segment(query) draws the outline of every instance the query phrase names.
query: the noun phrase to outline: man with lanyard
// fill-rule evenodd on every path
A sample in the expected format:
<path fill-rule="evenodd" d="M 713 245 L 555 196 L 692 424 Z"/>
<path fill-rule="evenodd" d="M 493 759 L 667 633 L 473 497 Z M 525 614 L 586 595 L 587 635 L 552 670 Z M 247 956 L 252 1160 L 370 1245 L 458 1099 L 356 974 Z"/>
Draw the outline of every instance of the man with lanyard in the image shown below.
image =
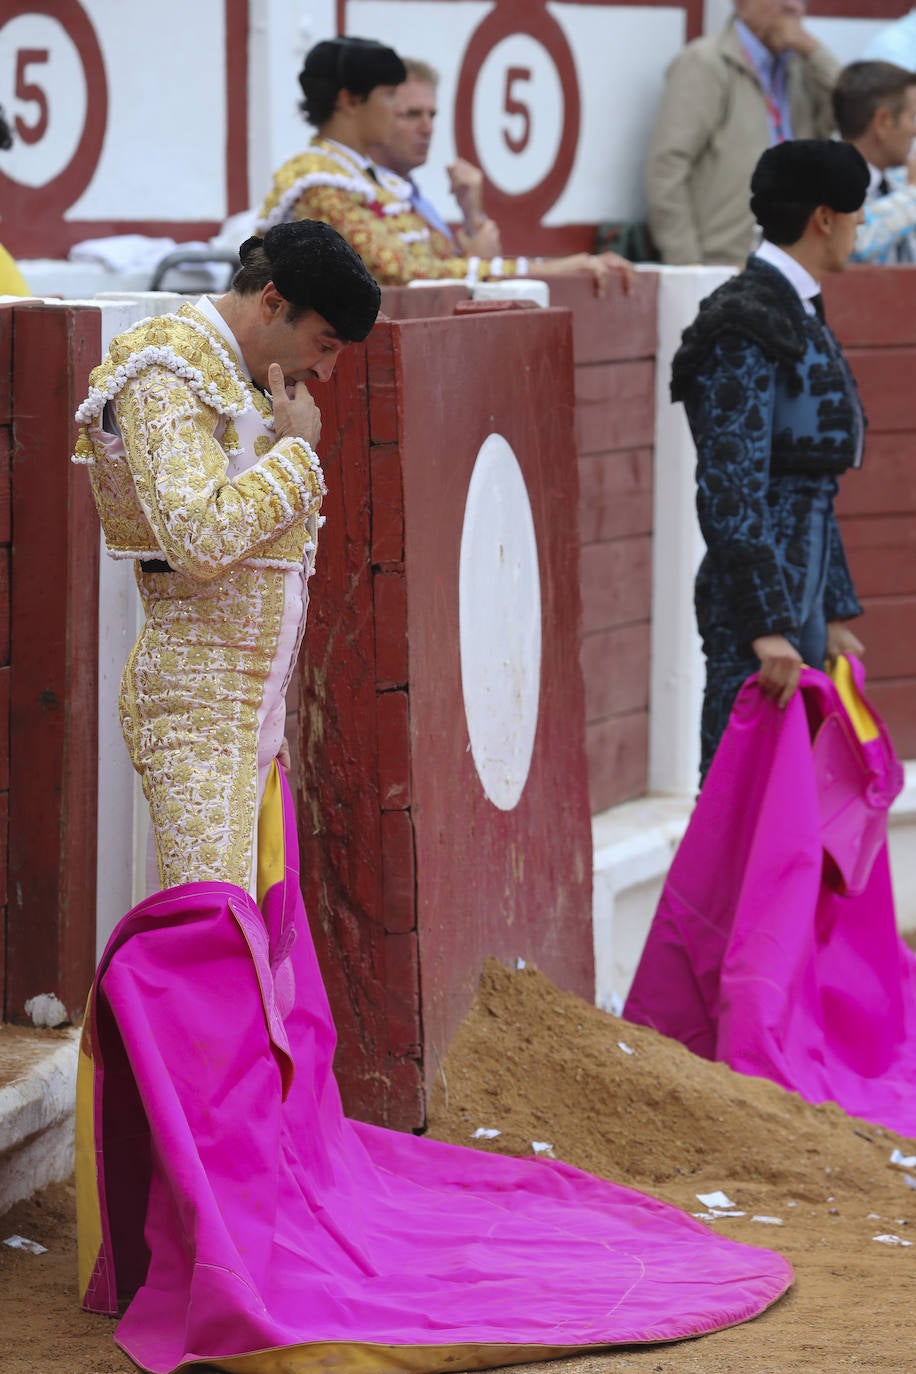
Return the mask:
<path fill-rule="evenodd" d="M 864 211 L 865 221 L 858 232 L 852 261 L 876 263 L 910 263 L 916 260 L 916 156 L 912 150 L 916 133 L 916 72 L 882 61 L 860 61 L 849 64 L 840 74 L 834 94 L 834 105 L 839 135 L 858 149 L 869 165 L 870 183 Z"/>
<path fill-rule="evenodd" d="M 437 109 L 438 73 L 425 62 L 405 57 L 406 79 L 396 93 L 393 118 L 387 140 L 373 148 L 372 153 L 376 163 L 402 177 L 411 186 L 411 203 L 418 214 L 451 244 L 455 253 L 493 257 L 501 252 L 499 227 L 486 216 L 483 206 L 483 172 L 464 159 L 458 158 L 446 168 L 450 189 L 459 206 L 463 221 L 454 234 L 431 200 L 423 193 L 413 174 L 427 163 L 434 131 Z"/>
<path fill-rule="evenodd" d="M 615 274 L 626 291 L 632 279 L 632 267 L 614 253 L 582 254 L 530 262 L 523 256 L 456 252 L 455 243 L 428 222 L 414 207 L 412 185 L 399 175 L 373 163 L 372 150 L 388 141 L 397 87 L 406 80 L 406 68 L 396 52 L 374 41 L 347 36 L 317 43 L 307 54 L 299 79 L 303 94 L 302 111 L 317 131 L 306 151 L 293 157 L 279 168 L 259 214 L 258 233 L 284 222 L 310 218 L 331 224 L 355 249 L 380 285 L 402 285 L 414 280 L 454 280 L 473 285 L 477 280 L 532 276 L 543 277 L 579 271 L 590 273 L 597 294 L 603 294 Z"/>
<path fill-rule="evenodd" d="M 650 229 L 665 263 L 714 263 L 741 265 L 754 243 L 754 225 L 748 208 L 746 190 L 751 171 L 763 150 L 791 138 L 827 137 L 833 130 L 831 93 L 840 64 L 804 27 L 804 0 L 736 0 L 735 12 L 722 34 L 694 40 L 681 51 L 670 67 L 647 158 L 646 183 Z"/>
<path fill-rule="evenodd" d="M 861 464 L 865 421 L 852 375 L 823 315 L 819 284 L 826 273 L 844 270 L 853 249 L 869 179 L 867 163 L 850 144 L 805 139 L 778 144 L 763 153 L 751 180 L 751 206 L 764 238 L 742 274 L 726 282 L 701 304 L 699 316 L 685 332 L 672 366 L 672 400 L 683 401 L 697 450 L 697 511 L 707 550 L 696 579 L 695 606 L 707 667 L 702 723 L 701 777 L 705 777 L 743 681 L 757 671 L 763 691 L 785 707 L 797 687 L 803 662 L 819 669 L 837 654 L 865 652 L 845 622 L 862 613 L 850 576 L 833 507 L 840 473 Z"/>

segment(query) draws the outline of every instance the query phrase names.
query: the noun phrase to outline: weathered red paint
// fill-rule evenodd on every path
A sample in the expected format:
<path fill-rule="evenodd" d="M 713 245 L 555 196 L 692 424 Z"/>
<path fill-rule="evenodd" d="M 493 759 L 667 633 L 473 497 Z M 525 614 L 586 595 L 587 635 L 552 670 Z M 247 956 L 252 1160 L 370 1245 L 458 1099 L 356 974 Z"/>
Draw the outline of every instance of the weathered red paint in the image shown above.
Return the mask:
<path fill-rule="evenodd" d="M 851 517 L 865 515 L 879 515 L 892 511 L 916 512 L 916 464 L 913 460 L 913 442 L 895 433 L 877 433 L 872 426 L 867 432 L 864 464 L 860 470 L 846 474 L 841 481 L 837 509 L 846 522 L 845 528 L 851 528 Z"/>
<path fill-rule="evenodd" d="M 85 472 L 69 463 L 74 437 L 72 414 L 88 387 L 88 372 L 100 355 L 99 314 L 90 308 L 25 304 L 14 308 L 12 603 L 11 607 L 9 880 L 6 1016 L 13 1021 L 23 1017 L 25 1000 L 37 993 L 55 992 L 73 1019 L 79 1018 L 95 966 L 98 649 L 98 522 Z"/>
<path fill-rule="evenodd" d="M 470 291 L 463 282 L 436 281 L 413 287 L 383 287 L 381 294 L 381 314 L 392 319 L 402 320 L 418 318 L 438 317 L 451 315 L 458 303 L 470 299 Z"/>
<path fill-rule="evenodd" d="M 583 273 L 550 281 L 551 302 L 572 311 L 577 400 L 577 440 L 580 493 L 578 530 L 582 545 L 603 545 L 638 534 L 651 535 L 653 515 L 654 367 L 658 279 L 651 273 L 640 273 L 628 293 L 615 276 L 603 298 L 596 295 L 592 277 Z M 609 717 L 588 715 L 588 753 L 593 809 L 601 810 L 645 791 L 648 777 L 647 722 L 629 711 L 616 731 L 590 728 L 608 724 Z M 650 615 L 649 566 L 641 547 L 635 570 L 626 566 L 626 551 L 604 547 L 582 552 L 584 620 L 589 631 L 611 631 L 620 624 L 619 598 L 627 599 L 631 582 L 642 599 L 640 613 L 646 633 Z M 427 300 L 429 316 L 445 313 L 451 301 L 438 290 L 385 289 L 382 305 L 392 317 L 414 304 L 418 295 Z M 590 703 L 600 698 L 601 684 L 619 670 L 616 664 L 601 662 L 594 646 L 587 656 L 583 645 L 583 664 Z M 613 734 L 616 759 L 625 758 L 625 769 L 612 768 L 601 755 L 601 741 Z M 379 434 L 393 425 L 387 393 L 378 402 Z M 456 304 L 456 314 L 469 310 L 502 313 L 507 303 Z M 648 700 L 649 658 L 646 652 L 637 664 Z M 618 748 L 617 735 L 629 731 L 631 739 L 625 749 Z M 641 770 L 633 766 L 637 757 L 643 758 Z M 387 366 L 393 376 L 394 361 L 389 356 Z"/>
<path fill-rule="evenodd" d="M 651 626 L 646 620 L 599 630 L 582 638 L 581 660 L 585 685 L 586 719 L 595 720 L 648 710 L 648 684 L 644 670 L 650 647 Z"/>
<path fill-rule="evenodd" d="M 248 184 L 249 52 L 249 0 L 225 0 L 225 71 L 226 125 L 226 189 L 227 213 L 231 215 L 246 211 L 250 204 Z"/>
<path fill-rule="evenodd" d="M 576 435 L 577 449 L 580 455 L 602 453 L 611 450 L 644 446 L 651 443 L 654 434 L 655 368 L 652 358 L 593 364 L 576 369 Z"/>
<path fill-rule="evenodd" d="M 582 456 L 579 461 L 580 496 L 579 515 L 579 537 L 583 544 L 606 541 L 639 534 L 651 534 L 653 525 L 653 450 L 647 447 Z"/>
<path fill-rule="evenodd" d="M 329 490 L 302 673 L 300 815 L 306 894 L 341 1038 L 337 1064 L 347 1107 L 355 1114 L 405 1127 L 422 1125 L 426 1090 L 470 1000 L 485 956 L 532 958 L 564 984 L 590 996 L 593 980 L 590 919 L 591 850 L 583 741 L 583 691 L 577 664 L 579 632 L 575 471 L 555 459 L 573 448 L 569 316 L 535 311 L 379 324 L 364 349 L 348 350 L 330 387 L 320 389 L 325 435 L 345 430 L 323 455 Z M 458 655 L 458 558 L 467 487 L 480 444 L 495 428 L 510 441 L 526 476 L 541 558 L 544 648 L 541 713 L 529 782 L 516 810 L 502 813 L 486 799 L 468 750 Z M 450 385 L 429 386 L 430 358 Z M 563 778 L 563 806 L 557 806 L 557 778 Z"/>
<path fill-rule="evenodd" d="M 911 759 L 916 757 L 916 720 L 913 709 L 913 694 L 914 688 L 912 675 L 903 678 L 869 682 L 868 689 L 869 697 L 885 721 L 891 733 L 897 752 L 901 757 Z"/>
<path fill-rule="evenodd" d="M 870 693 L 887 722 L 899 754 L 912 758 L 916 752 L 916 562 L 916 475 L 912 458 L 916 432 L 912 377 L 916 363 L 916 271 L 911 267 L 858 266 L 824 281 L 826 315 L 843 343 L 858 382 L 869 419 L 863 467 L 842 476 L 837 507 L 851 569 L 866 614 L 852 627 L 865 643 Z"/>
<path fill-rule="evenodd" d="M 916 344 L 916 319 L 900 304 L 911 297 L 914 269 L 910 266 L 883 266 L 854 265 L 841 274 L 832 274 L 825 277 L 822 288 L 825 310 L 831 327 L 844 348 L 883 347 Z"/>
<path fill-rule="evenodd" d="M 407 692 L 394 690 L 380 693 L 377 700 L 379 789 L 382 808 L 387 811 L 408 808 L 411 802 L 410 765 L 409 702 Z"/>
<path fill-rule="evenodd" d="M 0 304 L 0 498 L 0 549 L 8 565 L 11 530 L 10 505 L 10 472 L 12 441 L 12 356 L 13 306 Z M 10 714 L 10 669 L 7 661 L 0 671 L 0 804 L 3 808 L 0 823 L 0 884 L 4 898 L 0 905 L 0 1020 L 4 1014 L 4 991 L 7 980 L 7 900 Z M 0 619 L 0 631 L 9 641 L 9 602 L 7 597 L 5 611 Z"/>
<path fill-rule="evenodd" d="M 583 546 L 579 561 L 583 611 L 583 628 L 586 633 L 634 622 L 648 622 L 651 617 L 651 538 L 645 534 Z M 611 665 L 606 665 L 606 671 L 612 671 Z"/>
<path fill-rule="evenodd" d="M 648 746 L 648 714 L 645 710 L 619 715 L 614 715 L 588 722 L 586 726 L 586 750 L 589 766 L 589 792 L 592 812 L 604 811 L 607 796 L 639 797 L 645 793 L 645 775 Z"/>
<path fill-rule="evenodd" d="M 914 427 L 914 416 L 912 400 L 913 384 L 913 370 L 916 348 L 883 347 L 870 349 L 847 349 L 847 357 L 855 375 L 872 431 L 911 431 Z"/>
<path fill-rule="evenodd" d="M 400 462 L 397 447 L 392 444 L 373 447 L 371 454 L 372 533 L 372 561 L 374 565 L 397 564 L 403 560 L 403 505 L 401 483 Z"/>
<path fill-rule="evenodd" d="M 860 597 L 897 596 L 916 593 L 916 512 L 861 517 L 848 523 L 845 536 L 845 547 L 852 566 L 856 569 L 856 589 Z"/>
<path fill-rule="evenodd" d="M 657 279 L 653 273 L 639 273 L 629 291 L 624 291 L 620 274 L 613 274 L 604 296 L 597 297 L 593 279 L 588 273 L 550 280 L 551 305 L 572 309 L 574 321 L 574 358 L 576 365 L 632 360 L 636 358 L 654 358 L 656 345 L 656 317 Z"/>

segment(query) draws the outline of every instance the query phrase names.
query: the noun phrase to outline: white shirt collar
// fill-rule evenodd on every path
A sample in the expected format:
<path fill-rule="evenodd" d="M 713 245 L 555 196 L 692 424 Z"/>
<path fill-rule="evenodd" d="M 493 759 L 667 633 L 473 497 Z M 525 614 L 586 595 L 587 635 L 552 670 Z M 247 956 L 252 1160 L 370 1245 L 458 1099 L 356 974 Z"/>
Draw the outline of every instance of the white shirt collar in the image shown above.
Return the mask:
<path fill-rule="evenodd" d="M 250 381 L 251 375 L 237 340 L 226 322 L 216 307 L 213 299 L 205 295 L 194 303 L 194 308 L 204 315 L 213 326 L 221 335 L 234 353 L 244 377 Z"/>
<path fill-rule="evenodd" d="M 869 162 L 868 167 L 870 178 L 867 194 L 868 198 L 874 196 L 877 192 L 879 184 L 882 179 L 886 174 Z"/>
<path fill-rule="evenodd" d="M 789 281 L 810 313 L 815 313 L 813 307 L 808 304 L 812 298 L 821 294 L 821 286 L 799 262 L 781 248 L 764 239 L 760 246 L 756 251 L 755 256 L 776 269 Z"/>

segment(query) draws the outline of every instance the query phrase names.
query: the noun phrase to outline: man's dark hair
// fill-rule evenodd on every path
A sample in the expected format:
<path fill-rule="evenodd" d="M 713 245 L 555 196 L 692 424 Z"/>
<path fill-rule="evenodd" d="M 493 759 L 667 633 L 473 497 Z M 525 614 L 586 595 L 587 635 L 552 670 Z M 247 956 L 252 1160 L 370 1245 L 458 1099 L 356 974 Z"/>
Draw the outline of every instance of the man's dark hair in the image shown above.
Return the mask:
<path fill-rule="evenodd" d="M 765 239 L 778 246 L 787 247 L 798 242 L 802 237 L 810 219 L 817 207 L 817 203 L 801 202 L 775 202 L 762 209 L 758 209 L 756 217 Z"/>
<path fill-rule="evenodd" d="M 265 286 L 273 281 L 273 267 L 263 247 L 259 246 L 251 249 L 232 281 L 230 289 L 240 295 L 259 295 Z M 286 322 L 293 324 L 307 313 L 311 307 L 287 301 Z"/>
<path fill-rule="evenodd" d="M 344 89 L 364 102 L 376 87 L 382 85 L 399 86 L 406 78 L 406 70 L 402 61 L 394 50 L 376 41 L 347 36 L 319 42 L 307 54 L 298 80 L 304 96 L 299 108 L 311 125 L 319 128 L 330 119 L 335 109 L 339 93 Z"/>
<path fill-rule="evenodd" d="M 860 138 L 867 132 L 878 109 L 887 108 L 896 120 L 903 110 L 908 89 L 916 85 L 916 73 L 894 64 L 882 61 L 856 61 L 845 67 L 840 73 L 832 96 L 834 113 L 840 136 L 847 141 Z"/>
<path fill-rule="evenodd" d="M 848 142 L 812 139 L 784 141 L 765 150 L 755 166 L 751 180 L 751 210 L 767 240 L 781 246 L 793 245 L 801 238 L 816 208 L 823 204 L 842 214 L 857 212 L 865 200 L 870 175 L 867 163 L 855 146 Z"/>
<path fill-rule="evenodd" d="M 342 341 L 351 343 L 367 338 L 376 320 L 380 304 L 380 289 L 356 251 L 333 227 L 323 222 L 306 219 L 273 225 L 261 236 L 252 236 L 239 246 L 241 265 L 231 285 L 237 294 L 247 296 L 258 293 L 271 282 L 287 304 L 286 322 L 295 323 L 306 311 L 313 311 L 322 317 Z"/>
<path fill-rule="evenodd" d="M 341 88 L 334 80 L 324 77 L 303 75 L 299 78 L 304 97 L 299 103 L 299 110 L 308 124 L 317 129 L 329 121 L 334 112 Z M 369 93 L 355 93 L 364 103 Z"/>

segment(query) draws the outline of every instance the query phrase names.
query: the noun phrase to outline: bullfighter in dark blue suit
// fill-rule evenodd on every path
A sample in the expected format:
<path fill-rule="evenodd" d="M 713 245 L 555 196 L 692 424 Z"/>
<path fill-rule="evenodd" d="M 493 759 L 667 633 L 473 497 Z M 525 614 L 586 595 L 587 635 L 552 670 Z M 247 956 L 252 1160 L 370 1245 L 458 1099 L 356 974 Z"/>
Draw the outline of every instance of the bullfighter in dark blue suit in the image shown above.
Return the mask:
<path fill-rule="evenodd" d="M 672 368 L 672 398 L 683 401 L 697 450 L 697 510 L 707 550 L 695 582 L 695 607 L 708 670 L 703 708 L 701 778 L 707 771 L 742 683 L 757 670 L 764 690 L 785 705 L 797 687 L 802 662 L 818 668 L 839 652 L 864 653 L 863 646 L 844 622 L 862 613 L 850 576 L 833 507 L 840 473 L 861 464 L 865 419 L 851 372 L 823 315 L 819 284 L 824 273 L 846 268 L 869 181 L 868 165 L 851 145 L 816 139 L 778 144 L 763 154 L 753 174 L 751 207 L 763 231 L 763 242 L 741 275 L 724 284 L 702 303 L 697 320 L 686 330 Z"/>

